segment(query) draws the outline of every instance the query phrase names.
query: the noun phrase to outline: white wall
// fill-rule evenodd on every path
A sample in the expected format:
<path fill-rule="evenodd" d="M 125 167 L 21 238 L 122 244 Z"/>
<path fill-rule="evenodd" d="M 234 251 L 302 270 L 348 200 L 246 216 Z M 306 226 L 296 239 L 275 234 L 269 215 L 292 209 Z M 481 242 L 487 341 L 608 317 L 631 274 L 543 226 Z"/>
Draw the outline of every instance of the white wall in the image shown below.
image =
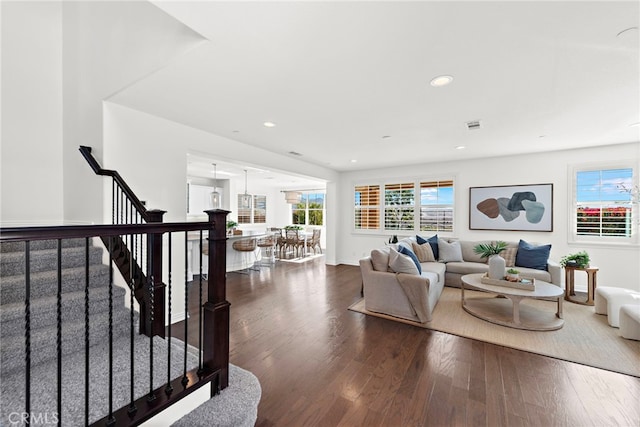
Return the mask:
<path fill-rule="evenodd" d="M 102 102 L 139 79 L 164 66 L 171 60 L 203 41 L 202 37 L 148 2 L 63 2 L 63 47 L 64 73 L 63 78 L 64 100 L 64 145 L 63 150 L 64 172 L 64 206 L 66 219 L 100 221 L 102 216 L 102 177 L 91 176 L 92 172 L 77 150 L 80 145 L 92 146 L 96 158 L 101 162 L 103 151 L 103 141 Z"/>
<path fill-rule="evenodd" d="M 392 233 L 373 235 L 361 235 L 353 232 L 353 186 L 375 180 L 400 177 L 422 177 L 455 176 L 455 230 L 452 236 L 470 240 L 497 239 L 512 241 L 523 239 L 527 241 L 552 244 L 551 259 L 559 261 L 562 256 L 584 249 L 591 255 L 592 263 L 600 268 L 597 281 L 600 286 L 616 286 L 640 289 L 640 246 L 622 246 L 569 243 L 569 228 L 571 185 L 569 178 L 569 169 L 574 165 L 597 162 L 633 161 L 640 171 L 640 143 L 508 157 L 427 164 L 385 169 L 345 173 L 341 175 L 338 194 L 340 210 L 337 242 L 337 262 L 355 265 L 361 257 L 369 254 L 372 248 L 382 246 Z M 501 185 L 533 184 L 538 183 L 554 183 L 554 221 L 553 232 L 526 232 L 469 230 L 468 218 L 469 206 L 469 187 Z M 575 279 L 578 285 L 583 278 L 578 274 Z"/>
<path fill-rule="evenodd" d="M 1 50 L 2 60 L 2 116 L 0 181 L 1 185 L 0 221 L 6 225 L 53 224 L 63 222 L 62 111 L 62 7 L 60 2 L 1 2 L 2 16 L 1 26 L 2 38 Z"/>

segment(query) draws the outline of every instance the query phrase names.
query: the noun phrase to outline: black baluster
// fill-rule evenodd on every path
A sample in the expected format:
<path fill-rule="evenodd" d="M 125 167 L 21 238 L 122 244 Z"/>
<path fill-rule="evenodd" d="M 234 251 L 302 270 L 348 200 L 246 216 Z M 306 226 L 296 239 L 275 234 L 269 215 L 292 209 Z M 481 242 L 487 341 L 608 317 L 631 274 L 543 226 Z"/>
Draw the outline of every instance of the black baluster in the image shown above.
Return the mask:
<path fill-rule="evenodd" d="M 116 183 L 115 178 L 112 178 L 112 224 L 115 224 L 115 207 L 116 201 L 115 203 L 116 193 Z"/>
<path fill-rule="evenodd" d="M 135 403 L 134 386 L 135 382 L 134 365 L 134 353 L 135 349 L 134 340 L 135 339 L 134 326 L 135 315 L 134 310 L 134 304 L 135 282 L 133 268 L 134 263 L 133 252 L 129 250 L 130 272 L 129 282 L 130 284 L 130 356 L 130 401 L 128 409 L 129 416 L 133 416 L 137 411 Z M 132 233 L 130 236 L 130 246 L 132 245 L 135 237 Z"/>
<path fill-rule="evenodd" d="M 89 425 L 89 392 L 90 352 L 89 345 L 90 347 L 89 309 L 89 260 L 90 262 L 89 251 L 90 245 L 88 236 L 85 239 L 85 425 Z"/>
<path fill-rule="evenodd" d="M 116 236 L 111 236 L 109 239 L 109 283 L 108 294 L 109 300 L 108 305 L 109 309 L 108 322 L 109 350 L 108 351 L 109 370 L 108 383 L 108 408 L 109 406 L 107 426 L 115 425 L 116 420 L 113 414 L 113 260 L 113 244 Z"/>
<path fill-rule="evenodd" d="M 25 424 L 30 425 L 31 404 L 30 400 L 31 386 L 31 336 L 30 313 L 30 241 L 25 241 L 25 400 L 25 406 L 26 420 Z"/>
<path fill-rule="evenodd" d="M 172 317 L 172 234 L 170 231 L 168 234 L 168 317 L 169 321 L 167 342 L 167 384 L 165 388 L 166 395 L 170 395 L 174 388 L 171 385 L 171 345 L 172 335 L 171 331 Z"/>
<path fill-rule="evenodd" d="M 199 245 L 200 249 L 199 254 L 200 263 L 199 272 L 199 304 L 198 308 L 199 312 L 198 319 L 198 336 L 199 340 L 198 353 L 198 374 L 199 376 L 203 373 L 202 358 L 202 327 L 203 323 L 202 318 L 203 296 L 202 292 L 203 286 L 202 287 L 203 267 L 202 268 L 203 260 L 203 253 L 202 249 L 203 235 L 203 230 L 200 230 L 199 235 Z"/>
<path fill-rule="evenodd" d="M 187 370 L 187 353 L 188 331 L 188 321 L 189 317 L 188 302 L 189 297 L 188 288 L 188 234 L 189 233 L 185 232 L 185 243 L 184 247 L 185 259 L 185 309 L 184 332 L 184 354 L 183 377 L 181 381 L 183 387 L 187 385 L 189 381 L 186 374 Z"/>
<path fill-rule="evenodd" d="M 148 282 L 148 328 L 147 330 L 149 334 L 149 393 L 146 400 L 150 402 L 156 399 L 153 386 L 153 363 L 154 359 L 153 354 L 153 338 L 155 334 L 153 330 L 154 318 L 154 299 L 155 287 L 153 271 L 153 258 L 154 234 L 150 234 L 147 243 L 147 266 L 148 276 L 147 274 Z"/>
<path fill-rule="evenodd" d="M 57 408 L 58 424 L 60 427 L 62 420 L 61 414 L 62 412 L 62 240 L 58 238 L 57 245 L 57 338 L 56 342 L 57 358 Z"/>

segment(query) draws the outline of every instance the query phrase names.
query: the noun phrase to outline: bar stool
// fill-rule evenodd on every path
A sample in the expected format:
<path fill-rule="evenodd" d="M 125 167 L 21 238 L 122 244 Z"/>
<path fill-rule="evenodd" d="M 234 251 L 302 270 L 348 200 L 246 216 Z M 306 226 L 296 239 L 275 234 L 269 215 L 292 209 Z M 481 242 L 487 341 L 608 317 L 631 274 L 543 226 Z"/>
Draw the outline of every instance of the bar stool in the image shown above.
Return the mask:
<path fill-rule="evenodd" d="M 250 257 L 249 253 L 253 253 L 253 255 L 256 259 L 254 261 L 254 266 L 257 259 L 255 252 L 257 247 L 257 243 L 255 238 L 251 238 L 249 239 L 245 239 L 234 241 L 232 245 L 232 248 L 237 251 L 243 253 L 244 261 L 245 264 L 248 265 L 250 261 L 247 257 Z M 247 267 L 245 270 L 251 269 L 256 270 L 258 269 Z"/>
<path fill-rule="evenodd" d="M 275 265 L 275 251 L 277 242 L 277 238 L 275 234 L 268 234 L 268 235 L 257 240 L 257 247 L 261 248 L 264 253 L 262 255 L 262 259 L 268 259 L 269 266 Z"/>

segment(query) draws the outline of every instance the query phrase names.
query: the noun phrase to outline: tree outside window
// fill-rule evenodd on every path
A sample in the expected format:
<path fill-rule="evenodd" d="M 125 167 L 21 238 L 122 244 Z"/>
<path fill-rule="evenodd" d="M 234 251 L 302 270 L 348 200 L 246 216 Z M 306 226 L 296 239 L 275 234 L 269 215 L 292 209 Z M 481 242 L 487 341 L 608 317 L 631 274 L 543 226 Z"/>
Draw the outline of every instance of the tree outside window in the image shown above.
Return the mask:
<path fill-rule="evenodd" d="M 292 223 L 298 225 L 319 226 L 323 226 L 325 193 L 303 193 L 300 202 L 292 206 Z"/>

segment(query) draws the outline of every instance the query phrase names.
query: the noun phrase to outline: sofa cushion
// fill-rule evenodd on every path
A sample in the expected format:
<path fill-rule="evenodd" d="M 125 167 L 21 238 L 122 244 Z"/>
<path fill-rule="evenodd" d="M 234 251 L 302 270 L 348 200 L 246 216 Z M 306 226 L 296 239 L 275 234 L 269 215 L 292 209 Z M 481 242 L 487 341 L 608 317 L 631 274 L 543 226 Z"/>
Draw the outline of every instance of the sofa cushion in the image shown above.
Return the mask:
<path fill-rule="evenodd" d="M 432 251 L 436 260 L 439 259 L 439 258 L 438 234 L 426 239 L 418 235 L 416 235 L 416 240 L 418 244 L 423 244 L 427 242 L 431 245 Z"/>
<path fill-rule="evenodd" d="M 535 246 L 523 240 L 520 240 L 516 255 L 515 266 L 531 268 L 541 270 L 547 270 L 547 265 L 551 248 L 551 244 L 545 245 Z"/>
<path fill-rule="evenodd" d="M 373 249 L 370 254 L 372 263 L 374 270 L 386 272 L 389 268 L 389 262 L 390 248 L 388 247 L 378 249 Z"/>
<path fill-rule="evenodd" d="M 439 282 L 439 277 L 436 273 L 428 271 L 424 271 L 419 275 L 422 277 L 429 280 L 430 284 L 435 284 Z"/>
<path fill-rule="evenodd" d="M 446 273 L 466 274 L 483 273 L 488 272 L 489 265 L 485 263 L 469 262 L 450 262 L 446 264 Z"/>
<path fill-rule="evenodd" d="M 438 283 L 444 283 L 447 266 L 446 264 L 437 262 L 429 262 L 421 263 L 423 273 L 426 272 L 431 272 L 437 275 L 437 279 Z"/>
<path fill-rule="evenodd" d="M 422 273 L 421 265 L 419 260 L 415 254 L 412 250 L 412 249 L 407 248 L 404 246 L 400 246 L 398 252 L 405 255 L 410 257 L 415 264 L 417 269 L 419 273 Z"/>
<path fill-rule="evenodd" d="M 389 266 L 393 272 L 400 273 L 405 273 L 410 274 L 419 275 L 420 273 L 415 263 L 409 256 L 402 254 L 393 248 L 390 248 L 389 262 Z"/>
<path fill-rule="evenodd" d="M 463 260 L 460 242 L 458 241 L 447 242 L 443 239 L 439 239 L 438 242 L 439 252 L 439 256 L 438 260 L 441 262 L 462 262 Z"/>
<path fill-rule="evenodd" d="M 517 248 L 513 247 L 508 247 L 499 253 L 499 257 L 500 256 L 504 259 L 506 263 L 506 267 L 511 267 L 515 266 L 516 255 L 517 253 Z"/>
<path fill-rule="evenodd" d="M 488 244 L 492 242 L 488 241 L 465 241 L 460 241 L 463 259 L 464 261 L 480 263 L 486 263 L 487 259 L 483 257 L 476 253 L 474 249 L 476 245 L 481 244 Z"/>
<path fill-rule="evenodd" d="M 427 241 L 427 243 L 419 244 L 416 241 L 412 246 L 414 252 L 418 258 L 420 263 L 427 262 L 432 262 L 436 261 L 431 246 Z"/>

